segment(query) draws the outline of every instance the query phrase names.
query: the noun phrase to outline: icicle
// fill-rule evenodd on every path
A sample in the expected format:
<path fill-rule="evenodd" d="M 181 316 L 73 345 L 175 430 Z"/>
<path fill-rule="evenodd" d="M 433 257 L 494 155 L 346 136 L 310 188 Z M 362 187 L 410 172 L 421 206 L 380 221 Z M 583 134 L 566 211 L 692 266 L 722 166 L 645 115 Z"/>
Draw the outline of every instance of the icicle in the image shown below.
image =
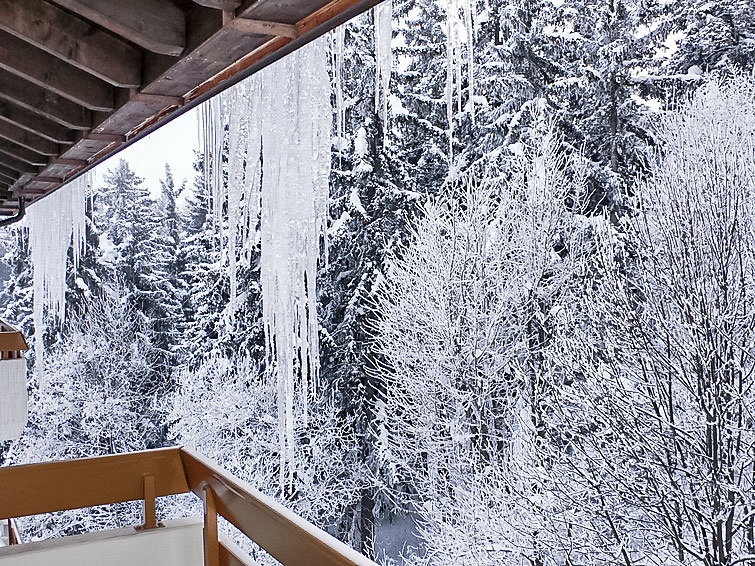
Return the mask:
<path fill-rule="evenodd" d="M 449 148 L 448 153 L 449 181 L 453 181 L 454 176 L 453 158 L 454 114 L 453 108 L 454 82 L 454 52 L 453 29 L 452 8 L 456 5 L 454 0 L 448 0 L 447 5 L 446 53 L 446 104 L 448 128 L 448 134 Z"/>
<path fill-rule="evenodd" d="M 341 25 L 333 30 L 333 39 L 334 43 L 333 50 L 333 69 L 336 109 L 336 131 L 338 142 L 338 146 L 339 156 L 342 156 L 342 142 L 344 133 L 345 111 L 343 96 L 343 66 L 344 52 L 345 26 Z"/>
<path fill-rule="evenodd" d="M 224 128 L 222 109 L 222 101 L 220 97 L 213 97 L 202 105 L 200 114 L 201 142 L 203 157 L 203 169 L 205 184 L 211 195 L 213 211 L 213 221 L 218 234 L 218 240 L 221 246 L 223 241 L 223 227 L 222 218 L 224 190 L 222 171 L 223 134 Z"/>
<path fill-rule="evenodd" d="M 236 293 L 235 279 L 237 244 L 249 258 L 256 238 L 258 221 L 261 248 L 260 269 L 266 349 L 270 371 L 277 378 L 281 486 L 290 486 L 294 478 L 295 420 L 295 396 L 300 396 L 303 402 L 301 418 L 307 424 L 307 399 L 317 386 L 319 367 L 318 325 L 315 286 L 321 241 L 326 238 L 333 110 L 330 101 L 331 86 L 327 70 L 327 39 L 321 38 L 304 47 L 229 90 L 214 105 L 206 104 L 203 116 L 205 162 L 206 185 L 212 188 L 217 227 L 222 227 L 223 204 L 227 202 L 228 227 L 225 242 L 230 272 L 232 298 Z M 221 153 L 223 146 L 223 125 L 228 122 L 228 150 L 227 183 L 222 183 Z"/>
<path fill-rule="evenodd" d="M 392 37 L 392 0 L 385 0 L 374 8 L 376 69 L 375 74 L 375 111 L 379 116 L 382 123 L 384 135 L 384 146 L 387 139 L 388 123 L 388 102 L 392 63 L 391 43 Z"/>
<path fill-rule="evenodd" d="M 245 101 L 242 89 L 231 89 L 223 94 L 221 100 L 225 102 L 225 106 L 228 110 L 228 163 L 227 194 L 225 199 L 228 203 L 228 227 L 225 242 L 226 247 L 225 256 L 228 262 L 230 285 L 230 301 L 231 313 L 235 312 L 237 292 L 237 256 L 236 247 L 242 214 L 241 207 L 244 172 L 243 165 L 247 143 L 243 137 L 246 127 L 245 121 L 250 118 L 241 108 Z"/>
<path fill-rule="evenodd" d="M 33 281 L 33 308 L 35 363 L 35 369 L 40 388 L 44 387 L 44 344 L 43 339 L 46 329 L 45 313 L 52 319 L 53 325 L 63 323 L 65 316 L 66 269 L 69 246 L 72 246 L 74 269 L 77 268 L 86 246 L 86 208 L 87 190 L 91 182 L 91 174 L 86 174 L 30 206 L 27 215 L 26 224 L 29 228 L 29 238 L 34 276 Z"/>
<path fill-rule="evenodd" d="M 475 70 L 474 57 L 475 29 L 476 24 L 475 11 L 475 0 L 466 0 L 466 4 L 464 8 L 465 22 L 465 26 L 467 33 L 467 70 L 468 90 L 470 115 L 473 125 L 475 122 L 475 105 L 474 101 L 475 89 L 475 85 L 474 68 Z"/>

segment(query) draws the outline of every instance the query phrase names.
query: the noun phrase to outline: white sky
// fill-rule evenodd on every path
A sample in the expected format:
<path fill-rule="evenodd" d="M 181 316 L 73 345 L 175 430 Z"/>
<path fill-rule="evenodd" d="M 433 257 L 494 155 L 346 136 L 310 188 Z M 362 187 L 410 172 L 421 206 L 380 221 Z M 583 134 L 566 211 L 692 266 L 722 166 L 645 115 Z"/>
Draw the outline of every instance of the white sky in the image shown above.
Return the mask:
<path fill-rule="evenodd" d="M 183 181 L 187 180 L 187 186 L 191 186 L 195 173 L 193 166 L 195 156 L 194 151 L 199 147 L 196 109 L 192 109 L 129 147 L 108 159 L 97 167 L 97 178 L 102 179 L 109 169 L 114 168 L 119 159 L 123 158 L 128 162 L 131 169 L 144 180 L 143 186 L 148 187 L 155 198 L 159 195 L 160 187 L 159 180 L 163 178 L 166 162 L 170 165 L 176 186 L 180 187 Z"/>

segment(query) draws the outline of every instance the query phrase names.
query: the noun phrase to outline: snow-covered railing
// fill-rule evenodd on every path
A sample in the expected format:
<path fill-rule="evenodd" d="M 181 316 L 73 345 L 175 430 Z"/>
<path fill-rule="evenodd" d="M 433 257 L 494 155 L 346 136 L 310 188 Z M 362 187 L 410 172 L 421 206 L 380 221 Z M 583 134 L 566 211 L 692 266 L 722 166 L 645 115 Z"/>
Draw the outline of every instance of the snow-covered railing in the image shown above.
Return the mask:
<path fill-rule="evenodd" d="M 155 507 L 157 497 L 193 492 L 204 501 L 204 545 L 206 566 L 234 565 L 252 566 L 254 561 L 229 541 L 218 537 L 217 516 L 222 516 L 263 549 L 285 566 L 347 566 L 376 566 L 373 562 L 263 494 L 250 485 L 234 477 L 192 451 L 182 448 L 169 448 L 125 454 L 0 468 L 0 519 L 5 520 L 25 516 L 137 500 L 144 500 L 144 524 L 136 528 L 145 529 L 158 528 Z"/>

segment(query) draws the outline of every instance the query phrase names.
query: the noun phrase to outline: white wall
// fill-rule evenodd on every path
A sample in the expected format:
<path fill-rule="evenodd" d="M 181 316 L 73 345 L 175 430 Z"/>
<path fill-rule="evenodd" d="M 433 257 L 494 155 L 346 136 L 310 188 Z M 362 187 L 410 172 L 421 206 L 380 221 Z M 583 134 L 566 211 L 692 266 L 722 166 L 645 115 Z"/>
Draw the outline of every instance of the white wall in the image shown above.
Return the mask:
<path fill-rule="evenodd" d="M 137 533 L 134 528 L 125 528 L 0 548 L 0 566 L 203 566 L 203 527 L 201 518 L 194 518 L 165 521 L 165 527 Z"/>

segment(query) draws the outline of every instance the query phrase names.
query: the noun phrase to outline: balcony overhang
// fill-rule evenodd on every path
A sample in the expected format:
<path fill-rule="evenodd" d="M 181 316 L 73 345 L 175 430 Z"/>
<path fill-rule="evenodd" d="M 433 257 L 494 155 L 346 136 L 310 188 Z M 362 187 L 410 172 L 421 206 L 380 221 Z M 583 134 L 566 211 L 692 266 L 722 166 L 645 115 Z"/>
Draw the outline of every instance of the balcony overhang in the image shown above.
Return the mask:
<path fill-rule="evenodd" d="M 16 214 L 20 196 L 32 203 L 191 108 L 380 2 L 376 0 L 145 0 L 0 0 L 0 216 Z"/>

